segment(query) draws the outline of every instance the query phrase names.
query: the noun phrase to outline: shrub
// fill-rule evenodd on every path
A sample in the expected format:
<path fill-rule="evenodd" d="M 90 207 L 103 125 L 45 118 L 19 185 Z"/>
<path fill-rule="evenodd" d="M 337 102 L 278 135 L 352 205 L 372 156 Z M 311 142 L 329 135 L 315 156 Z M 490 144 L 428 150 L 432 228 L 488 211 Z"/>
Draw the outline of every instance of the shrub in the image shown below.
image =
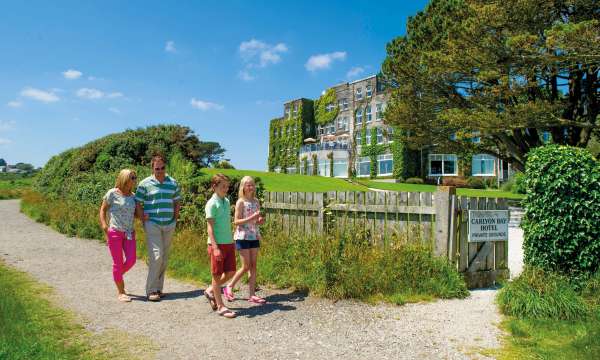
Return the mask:
<path fill-rule="evenodd" d="M 479 177 L 469 177 L 467 180 L 467 184 L 469 188 L 478 189 L 484 189 L 486 186 L 483 179 Z"/>
<path fill-rule="evenodd" d="M 574 320 L 585 318 L 589 313 L 589 308 L 584 300 L 574 289 L 567 278 L 558 274 L 544 271 L 537 268 L 527 267 L 521 275 L 501 289 L 496 299 L 503 313 L 520 318 L 551 319 Z"/>
<path fill-rule="evenodd" d="M 507 181 L 503 183 L 502 187 L 501 187 L 503 191 L 507 191 L 520 194 L 526 194 L 525 185 L 525 174 L 521 172 L 517 172 L 510 177 Z"/>
<path fill-rule="evenodd" d="M 521 225 L 525 232 L 524 247 L 525 263 L 546 269 L 579 276 L 597 271 L 600 264 L 600 204 L 600 165 L 587 150 L 564 146 L 550 145 L 538 148 L 529 153 L 526 165 L 526 177 L 525 181 L 527 196 L 523 203 L 525 208 L 525 215 Z"/>
<path fill-rule="evenodd" d="M 412 184 L 423 184 L 425 183 L 423 179 L 415 177 L 410 178 L 406 179 L 405 183 Z"/>
<path fill-rule="evenodd" d="M 453 186 L 459 188 L 463 188 L 468 187 L 468 184 L 466 179 L 459 177 L 444 177 L 442 180 L 442 185 L 445 186 Z"/>

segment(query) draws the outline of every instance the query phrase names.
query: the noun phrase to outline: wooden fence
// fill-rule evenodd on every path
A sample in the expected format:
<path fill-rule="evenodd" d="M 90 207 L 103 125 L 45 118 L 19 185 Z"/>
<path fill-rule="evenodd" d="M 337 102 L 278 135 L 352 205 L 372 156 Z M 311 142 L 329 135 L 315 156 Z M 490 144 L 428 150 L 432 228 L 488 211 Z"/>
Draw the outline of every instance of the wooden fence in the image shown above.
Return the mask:
<path fill-rule="evenodd" d="M 468 234 L 468 210 L 501 210 L 508 209 L 505 199 L 457 197 L 453 187 L 439 187 L 436 192 L 395 192 L 389 191 L 306 193 L 300 192 L 265 192 L 263 205 L 268 221 L 277 223 L 282 232 L 307 234 L 351 231 L 360 232 L 369 238 L 372 242 L 385 246 L 397 241 L 416 242 L 431 246 L 436 255 L 446 257 L 457 266 L 458 270 L 463 273 L 469 287 L 483 287 L 492 285 L 499 278 L 508 276 L 507 264 L 508 242 L 491 242 L 469 243 L 467 238 Z"/>

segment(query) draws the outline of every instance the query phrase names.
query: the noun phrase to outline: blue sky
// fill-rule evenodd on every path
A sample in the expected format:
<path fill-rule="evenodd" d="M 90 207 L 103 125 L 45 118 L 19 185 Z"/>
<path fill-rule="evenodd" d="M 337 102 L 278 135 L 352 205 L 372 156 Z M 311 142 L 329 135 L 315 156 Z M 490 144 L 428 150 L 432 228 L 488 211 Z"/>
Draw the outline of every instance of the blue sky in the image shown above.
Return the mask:
<path fill-rule="evenodd" d="M 52 156 L 110 133 L 161 123 L 176 123 L 191 127 L 202 140 L 219 142 L 227 151 L 226 155 L 237 168 L 262 170 L 266 168 L 269 120 L 282 114 L 284 101 L 300 97 L 316 98 L 327 86 L 377 73 L 385 56 L 385 46 L 388 41 L 404 33 L 407 18 L 425 7 L 426 1 L 329 1 L 325 4 L 315 1 L 196 1 L 192 2 L 116 1 L 14 1 L 0 6 L 0 156 L 10 163 L 28 162 L 41 167 Z"/>

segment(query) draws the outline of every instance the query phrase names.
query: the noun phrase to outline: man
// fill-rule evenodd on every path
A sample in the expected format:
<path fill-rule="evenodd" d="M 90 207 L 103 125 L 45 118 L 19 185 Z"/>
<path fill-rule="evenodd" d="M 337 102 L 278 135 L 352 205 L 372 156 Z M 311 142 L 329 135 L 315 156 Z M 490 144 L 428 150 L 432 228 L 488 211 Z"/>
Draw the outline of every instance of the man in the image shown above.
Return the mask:
<path fill-rule="evenodd" d="M 163 156 L 157 155 L 151 159 L 152 175 L 141 181 L 136 192 L 136 200 L 138 216 L 143 219 L 149 262 L 149 269 L 146 286 L 146 293 L 149 301 L 159 301 L 165 295 L 162 293 L 167 265 L 169 250 L 179 214 L 181 197 L 179 187 L 176 181 L 166 174 L 166 162 Z"/>

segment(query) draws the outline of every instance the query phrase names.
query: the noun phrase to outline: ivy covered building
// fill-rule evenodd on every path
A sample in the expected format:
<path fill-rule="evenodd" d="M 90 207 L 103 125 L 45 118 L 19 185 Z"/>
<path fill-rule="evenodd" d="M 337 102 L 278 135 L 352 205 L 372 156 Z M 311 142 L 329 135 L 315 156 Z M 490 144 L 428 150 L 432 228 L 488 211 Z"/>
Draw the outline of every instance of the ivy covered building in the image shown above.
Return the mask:
<path fill-rule="evenodd" d="M 270 124 L 269 156 L 268 165 L 269 171 L 338 177 L 346 178 L 354 175 L 360 177 L 405 179 L 411 177 L 438 179 L 445 177 L 465 177 L 469 176 L 494 177 L 498 174 L 503 178 L 507 177 L 510 170 L 509 166 L 489 155 L 481 154 L 447 154 L 432 146 L 417 151 L 409 149 L 396 139 L 394 129 L 384 123 L 384 113 L 390 93 L 378 76 L 374 75 L 363 79 L 336 85 L 326 90 L 318 100 L 313 100 L 302 98 L 284 103 L 283 116 L 272 120 Z"/>

